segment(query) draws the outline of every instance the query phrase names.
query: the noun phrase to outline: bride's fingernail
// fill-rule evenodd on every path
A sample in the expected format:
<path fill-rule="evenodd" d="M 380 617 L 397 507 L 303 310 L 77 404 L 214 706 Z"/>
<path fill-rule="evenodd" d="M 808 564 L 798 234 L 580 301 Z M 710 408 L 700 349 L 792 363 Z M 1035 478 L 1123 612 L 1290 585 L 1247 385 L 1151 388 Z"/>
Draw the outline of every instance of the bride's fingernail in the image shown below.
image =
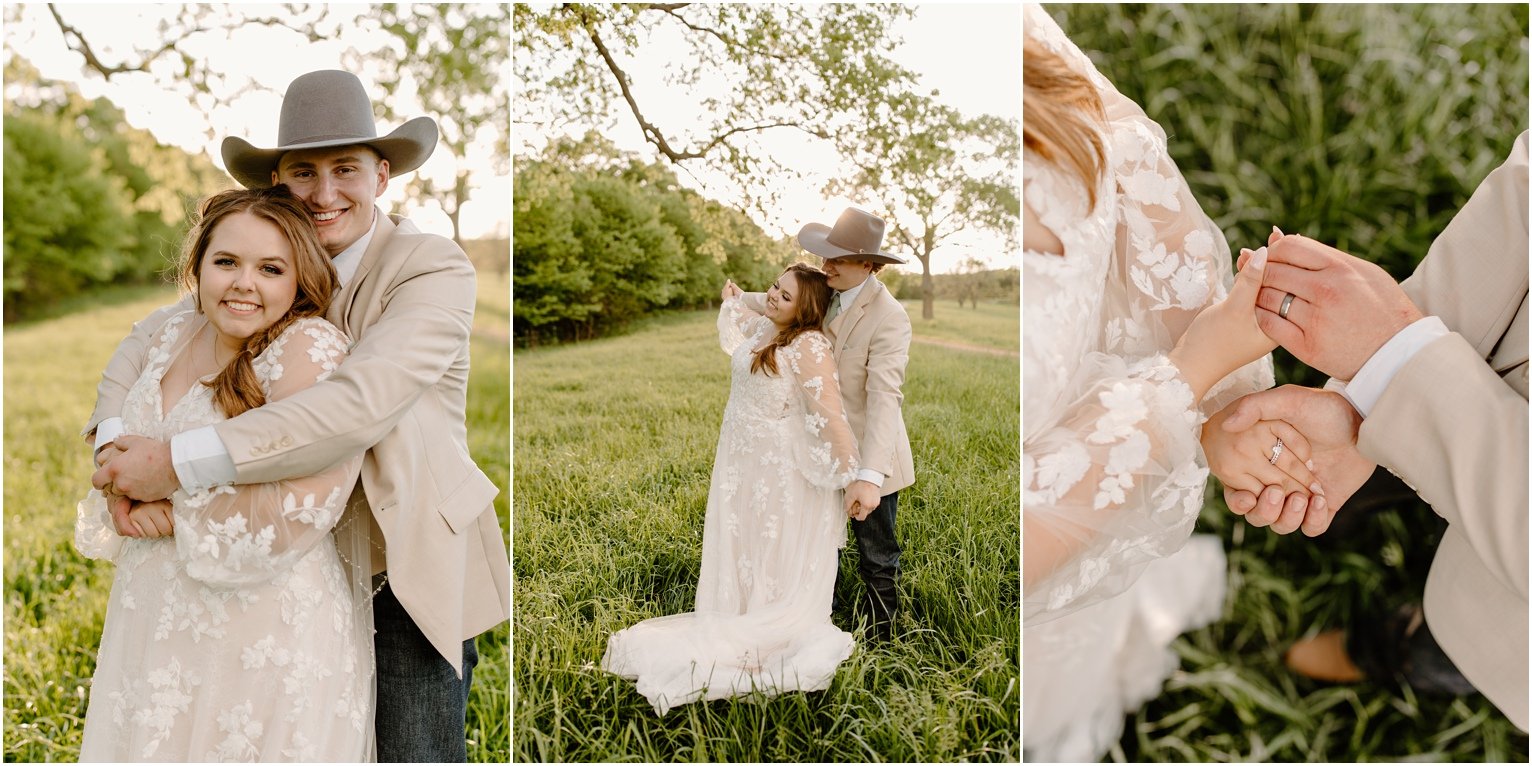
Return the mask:
<path fill-rule="evenodd" d="M 1312 460 L 1305 461 L 1305 465 L 1311 472 L 1315 468 L 1314 464 Z"/>
<path fill-rule="evenodd" d="M 1267 248 L 1263 246 L 1254 251 L 1248 265 L 1256 269 L 1263 269 L 1266 264 L 1268 255 Z"/>
<path fill-rule="evenodd" d="M 1323 496 L 1319 496 L 1314 499 L 1310 509 L 1315 512 L 1322 512 L 1326 509 L 1327 504 Z"/>
<path fill-rule="evenodd" d="M 1273 224 L 1273 231 L 1280 237 L 1285 236 L 1281 229 Z"/>
<path fill-rule="evenodd" d="M 1316 482 L 1309 485 L 1309 490 L 1318 496 L 1323 496 L 1324 492 L 1321 486 L 1318 482 Z"/>

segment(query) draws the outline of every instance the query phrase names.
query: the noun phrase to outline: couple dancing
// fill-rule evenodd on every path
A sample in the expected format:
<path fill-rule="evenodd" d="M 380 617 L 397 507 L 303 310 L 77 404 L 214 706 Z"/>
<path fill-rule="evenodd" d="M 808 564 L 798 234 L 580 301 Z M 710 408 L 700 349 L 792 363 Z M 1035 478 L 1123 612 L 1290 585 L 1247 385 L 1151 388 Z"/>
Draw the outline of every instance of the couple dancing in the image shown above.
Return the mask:
<path fill-rule="evenodd" d="M 296 78 L 283 98 L 276 149 L 259 149 L 233 136 L 222 144 L 227 169 L 244 188 L 204 199 L 184 249 L 179 275 L 188 297 L 136 324 L 106 367 L 85 436 L 97 446 L 95 488 L 79 506 L 75 543 L 85 555 L 116 563 L 81 746 L 81 761 L 464 761 L 466 701 L 477 656 L 473 638 L 508 618 L 508 559 L 491 501 L 498 491 L 468 456 L 464 415 L 475 280 L 471 262 L 457 245 L 374 208 L 390 179 L 419 168 L 436 146 L 436 123 L 422 116 L 380 138 L 363 84 L 347 71 L 317 71 Z"/>
<path fill-rule="evenodd" d="M 1176 664 L 1170 641 L 1219 617 L 1224 599 L 1224 553 L 1217 538 L 1192 534 L 1210 471 L 1221 480 L 1230 510 L 1279 533 L 1320 534 L 1380 464 L 1410 484 L 1449 523 L 1429 575 L 1421 618 L 1344 626 L 1295 645 L 1287 660 L 1296 671 L 1327 681 L 1404 678 L 1415 688 L 1478 689 L 1524 731 L 1528 721 L 1527 320 L 1527 134 L 1518 137 L 1510 159 L 1488 176 L 1403 286 L 1374 265 L 1305 237 L 1274 231 L 1265 246 L 1241 254 L 1231 288 L 1225 238 L 1200 209 L 1166 151 L 1164 131 L 1108 83 L 1040 7 L 1025 7 L 1024 216 L 1024 738 L 1029 759 L 1052 761 L 1097 760 L 1120 738 L 1124 716 L 1154 695 Z M 1278 344 L 1333 379 L 1324 391 L 1288 385 L 1274 390 L 1269 354 Z"/>
<path fill-rule="evenodd" d="M 859 209 L 847 208 L 832 227 L 810 222 L 798 233 L 799 246 L 822 259 L 823 270 L 799 263 L 786 270 L 765 293 L 745 293 L 730 280 L 723 288 L 718 324 L 721 349 L 731 357 L 731 384 L 712 472 L 694 611 L 646 620 L 610 636 L 601 668 L 631 680 L 659 715 L 693 701 L 827 689 L 839 664 L 853 652 L 853 637 L 829 621 L 847 517 L 852 518 L 872 632 L 882 638 L 892 634 L 898 603 L 899 547 L 894 535 L 898 492 L 914 482 L 913 462 L 901 410 L 903 380 L 912 328 L 905 310 L 874 275 L 886 265 L 905 261 L 881 250 L 885 221 Z"/>

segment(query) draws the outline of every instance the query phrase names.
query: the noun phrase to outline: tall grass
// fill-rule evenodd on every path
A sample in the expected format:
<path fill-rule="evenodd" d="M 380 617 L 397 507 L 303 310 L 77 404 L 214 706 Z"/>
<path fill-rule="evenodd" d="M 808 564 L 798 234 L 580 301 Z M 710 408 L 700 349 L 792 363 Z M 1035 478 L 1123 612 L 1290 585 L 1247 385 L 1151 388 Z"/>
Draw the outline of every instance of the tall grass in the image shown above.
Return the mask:
<path fill-rule="evenodd" d="M 608 635 L 641 619 L 691 610 L 700 563 L 703 517 L 713 455 L 729 386 L 727 358 L 717 348 L 714 314 L 706 311 L 653 320 L 635 334 L 558 348 L 515 352 L 514 752 L 518 761 L 991 761 L 1019 759 L 1018 361 L 920 344 L 912 348 L 903 409 L 915 451 L 917 482 L 900 496 L 899 535 L 904 549 L 902 587 L 908 603 L 898 639 L 878 645 L 862 639 L 827 691 L 755 700 L 728 700 L 686 705 L 659 719 L 630 683 L 597 668 Z M 991 317 L 989 333 L 1015 338 L 1019 316 L 1013 311 Z M 841 587 L 846 599 L 860 586 L 854 574 Z M 843 556 L 842 567 L 854 572 L 854 543 Z"/>
<path fill-rule="evenodd" d="M 1518 133 L 1527 128 L 1527 5 L 1256 5 L 1049 5 L 1061 26 L 1118 88 L 1166 128 L 1172 154 L 1200 202 L 1236 246 L 1262 241 L 1273 223 L 1334 244 L 1405 278 L 1482 178 L 1504 159 Z M 1279 656 L 1292 641 L 1320 630 L 1352 624 L 1363 611 L 1419 600 L 1441 528 L 1440 519 L 1409 494 L 1362 493 L 1340 515 L 1345 526 L 1316 541 L 1248 527 L 1226 510 L 1216 486 L 1211 486 L 1200 525 L 1225 540 L 1231 589 L 1221 620 L 1176 642 L 1182 665 L 1159 697 L 1134 714 L 1113 758 L 1134 761 L 1365 761 L 1376 760 L 1527 761 L 1529 741 L 1483 698 L 1433 699 L 1382 682 L 1336 687 L 1309 682 L 1286 672 Z M 1324 377 L 1278 351 L 1278 381 L 1320 385 Z"/>
<path fill-rule="evenodd" d="M 175 298 L 172 291 L 163 290 L 119 304 L 95 308 L 41 322 L 6 328 L 4 340 L 5 455 L 4 460 L 4 582 L 4 752 L 6 761 L 77 761 L 89 686 L 114 569 L 110 563 L 85 560 L 73 550 L 74 505 L 90 489 L 89 449 L 76 434 L 90 413 L 100 370 L 133 321 Z M 502 310 L 498 338 L 473 341 L 468 415 L 471 453 L 498 487 L 508 486 L 509 357 L 505 316 Z M 509 624 L 505 624 L 478 638 L 480 662 L 475 672 L 468 712 L 469 758 L 477 762 L 504 762 L 509 755 Z M 481 301 L 491 306 L 507 302 L 505 281 L 481 278 Z M 495 500 L 502 527 L 507 530 L 508 499 L 504 492 Z"/>

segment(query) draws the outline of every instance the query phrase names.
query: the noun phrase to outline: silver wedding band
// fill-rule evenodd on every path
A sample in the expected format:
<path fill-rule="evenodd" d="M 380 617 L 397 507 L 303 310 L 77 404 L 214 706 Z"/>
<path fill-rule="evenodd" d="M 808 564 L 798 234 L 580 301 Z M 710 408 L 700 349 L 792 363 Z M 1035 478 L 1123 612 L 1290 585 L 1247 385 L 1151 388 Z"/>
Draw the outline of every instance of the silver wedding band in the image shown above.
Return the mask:
<path fill-rule="evenodd" d="M 1276 464 L 1283 451 L 1284 447 L 1282 440 L 1279 437 L 1272 449 L 1272 453 L 1269 461 L 1272 466 Z"/>
<path fill-rule="evenodd" d="M 1283 320 L 1287 319 L 1289 311 L 1295 297 L 1293 293 L 1286 293 L 1280 305 L 1278 314 Z M 1280 448 L 1280 440 L 1278 444 Z"/>

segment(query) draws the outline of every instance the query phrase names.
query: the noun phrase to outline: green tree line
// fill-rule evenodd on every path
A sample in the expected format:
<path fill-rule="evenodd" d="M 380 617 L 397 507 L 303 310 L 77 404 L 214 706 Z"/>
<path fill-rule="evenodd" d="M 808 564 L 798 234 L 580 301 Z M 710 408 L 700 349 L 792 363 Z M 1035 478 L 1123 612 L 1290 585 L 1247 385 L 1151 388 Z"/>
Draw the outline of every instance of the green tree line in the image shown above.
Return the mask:
<path fill-rule="evenodd" d="M 644 315 L 666 309 L 694 308 L 715 303 L 724 280 L 732 279 L 746 289 L 763 289 L 798 253 L 788 240 L 770 239 L 747 215 L 681 186 L 671 168 L 625 155 L 594 134 L 579 141 L 554 142 L 541 156 L 518 159 L 514 182 L 513 266 L 514 284 L 513 334 L 520 344 L 586 339 L 611 332 Z"/>
<path fill-rule="evenodd" d="M 233 184 L 207 157 L 161 145 L 148 131 L 129 126 L 121 109 L 106 99 L 85 99 L 72 86 L 42 79 L 30 64 L 16 55 L 5 64 L 6 96 L 4 104 L 4 320 L 9 322 L 42 316 L 60 302 L 107 286 L 154 283 L 175 261 L 191 207 L 198 198 Z"/>

